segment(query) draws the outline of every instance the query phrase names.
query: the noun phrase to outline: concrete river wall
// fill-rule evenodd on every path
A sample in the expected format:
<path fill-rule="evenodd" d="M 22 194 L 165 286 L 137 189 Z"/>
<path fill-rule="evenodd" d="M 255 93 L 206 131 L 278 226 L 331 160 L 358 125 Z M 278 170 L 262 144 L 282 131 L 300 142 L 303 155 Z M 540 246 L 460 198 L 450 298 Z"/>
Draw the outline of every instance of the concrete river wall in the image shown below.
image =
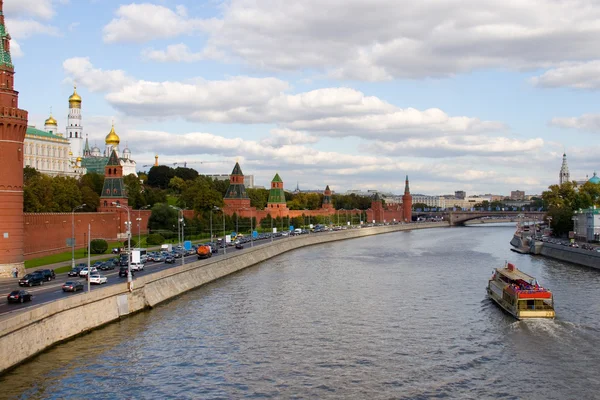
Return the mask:
<path fill-rule="evenodd" d="M 241 251 L 168 269 L 140 277 L 135 280 L 133 292 L 129 292 L 125 283 L 113 285 L 87 293 L 47 303 L 19 313 L 0 322 L 0 373 L 18 364 L 44 350 L 58 343 L 131 314 L 153 307 L 162 302 L 205 284 L 291 250 L 307 246 L 329 242 L 407 230 L 440 227 L 448 227 L 448 222 L 395 225 L 344 230 L 335 232 L 305 235 L 297 237 L 285 238 Z"/>
<path fill-rule="evenodd" d="M 600 252 L 592 251 L 579 248 L 574 248 L 554 243 L 544 242 L 540 253 L 541 255 L 556 259 L 577 264 L 600 269 Z"/>

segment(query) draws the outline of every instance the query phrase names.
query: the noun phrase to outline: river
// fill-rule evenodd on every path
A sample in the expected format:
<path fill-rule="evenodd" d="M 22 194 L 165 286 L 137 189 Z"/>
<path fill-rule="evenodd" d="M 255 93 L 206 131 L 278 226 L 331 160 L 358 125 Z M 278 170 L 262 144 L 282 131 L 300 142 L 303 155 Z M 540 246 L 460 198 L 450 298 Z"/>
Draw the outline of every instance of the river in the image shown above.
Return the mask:
<path fill-rule="evenodd" d="M 509 251 L 514 225 L 479 225 L 470 227 L 432 229 L 394 233 L 321 245 L 293 251 L 188 293 L 147 312 L 143 312 L 55 347 L 0 377 L 0 397 L 14 399 L 238 399 L 242 398 L 329 399 L 418 399 L 441 398 L 479 399 L 600 399 L 600 271 Z M 505 260 L 512 262 L 554 292 L 557 316 L 556 320 L 516 321 L 488 300 L 485 289 L 493 268 L 504 265 Z"/>

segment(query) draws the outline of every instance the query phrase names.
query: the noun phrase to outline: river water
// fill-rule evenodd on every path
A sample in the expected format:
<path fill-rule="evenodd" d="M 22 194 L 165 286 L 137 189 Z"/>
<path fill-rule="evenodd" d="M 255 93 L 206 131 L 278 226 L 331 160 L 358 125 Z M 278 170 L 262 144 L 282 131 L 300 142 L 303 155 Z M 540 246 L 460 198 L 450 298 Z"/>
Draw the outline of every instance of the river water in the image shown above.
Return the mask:
<path fill-rule="evenodd" d="M 0 397 L 27 399 L 237 399 L 241 398 L 330 399 L 418 399 L 441 398 L 480 399 L 600 399 L 600 271 L 509 251 L 514 226 L 481 226 L 424 230 L 396 233 L 339 242 L 293 251 L 188 293 L 162 305 L 53 348 L 0 378 Z M 485 288 L 493 268 L 504 265 L 505 260 L 513 262 L 555 293 L 557 320 L 515 321 L 487 299 Z"/>

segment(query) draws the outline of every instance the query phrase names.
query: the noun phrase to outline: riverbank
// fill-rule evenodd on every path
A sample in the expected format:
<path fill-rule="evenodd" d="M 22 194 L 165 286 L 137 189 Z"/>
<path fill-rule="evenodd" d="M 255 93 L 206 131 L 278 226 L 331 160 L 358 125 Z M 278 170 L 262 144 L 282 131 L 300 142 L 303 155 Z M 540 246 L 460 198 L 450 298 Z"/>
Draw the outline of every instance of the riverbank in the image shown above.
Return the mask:
<path fill-rule="evenodd" d="M 553 243 L 543 242 L 539 254 L 543 256 L 555 259 L 593 268 L 600 269 L 600 252 L 584 249 L 571 247 Z"/>
<path fill-rule="evenodd" d="M 56 344 L 134 313 L 153 307 L 162 302 L 198 287 L 289 251 L 303 247 L 330 242 L 408 230 L 443 227 L 448 227 L 447 222 L 396 225 L 344 230 L 330 233 L 307 235 L 276 241 L 215 259 L 203 260 L 140 277 L 134 281 L 134 289 L 129 293 L 126 283 L 119 284 L 34 307 L 0 322 L 0 353 L 4 355 L 0 360 L 0 374 Z"/>

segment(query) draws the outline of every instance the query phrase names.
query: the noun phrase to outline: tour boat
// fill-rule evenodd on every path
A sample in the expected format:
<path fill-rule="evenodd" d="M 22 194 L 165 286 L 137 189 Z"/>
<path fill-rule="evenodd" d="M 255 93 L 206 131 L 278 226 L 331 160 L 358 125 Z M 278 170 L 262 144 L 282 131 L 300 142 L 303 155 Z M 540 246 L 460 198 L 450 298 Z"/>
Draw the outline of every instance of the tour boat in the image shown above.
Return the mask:
<path fill-rule="evenodd" d="M 502 268 L 496 268 L 492 277 L 489 281 L 487 291 L 490 298 L 506 311 L 519 320 L 523 319 L 540 318 L 554 318 L 555 314 L 553 301 L 553 297 L 551 291 L 540 286 L 537 282 L 535 278 L 519 270 L 512 263 L 508 263 Z"/>

